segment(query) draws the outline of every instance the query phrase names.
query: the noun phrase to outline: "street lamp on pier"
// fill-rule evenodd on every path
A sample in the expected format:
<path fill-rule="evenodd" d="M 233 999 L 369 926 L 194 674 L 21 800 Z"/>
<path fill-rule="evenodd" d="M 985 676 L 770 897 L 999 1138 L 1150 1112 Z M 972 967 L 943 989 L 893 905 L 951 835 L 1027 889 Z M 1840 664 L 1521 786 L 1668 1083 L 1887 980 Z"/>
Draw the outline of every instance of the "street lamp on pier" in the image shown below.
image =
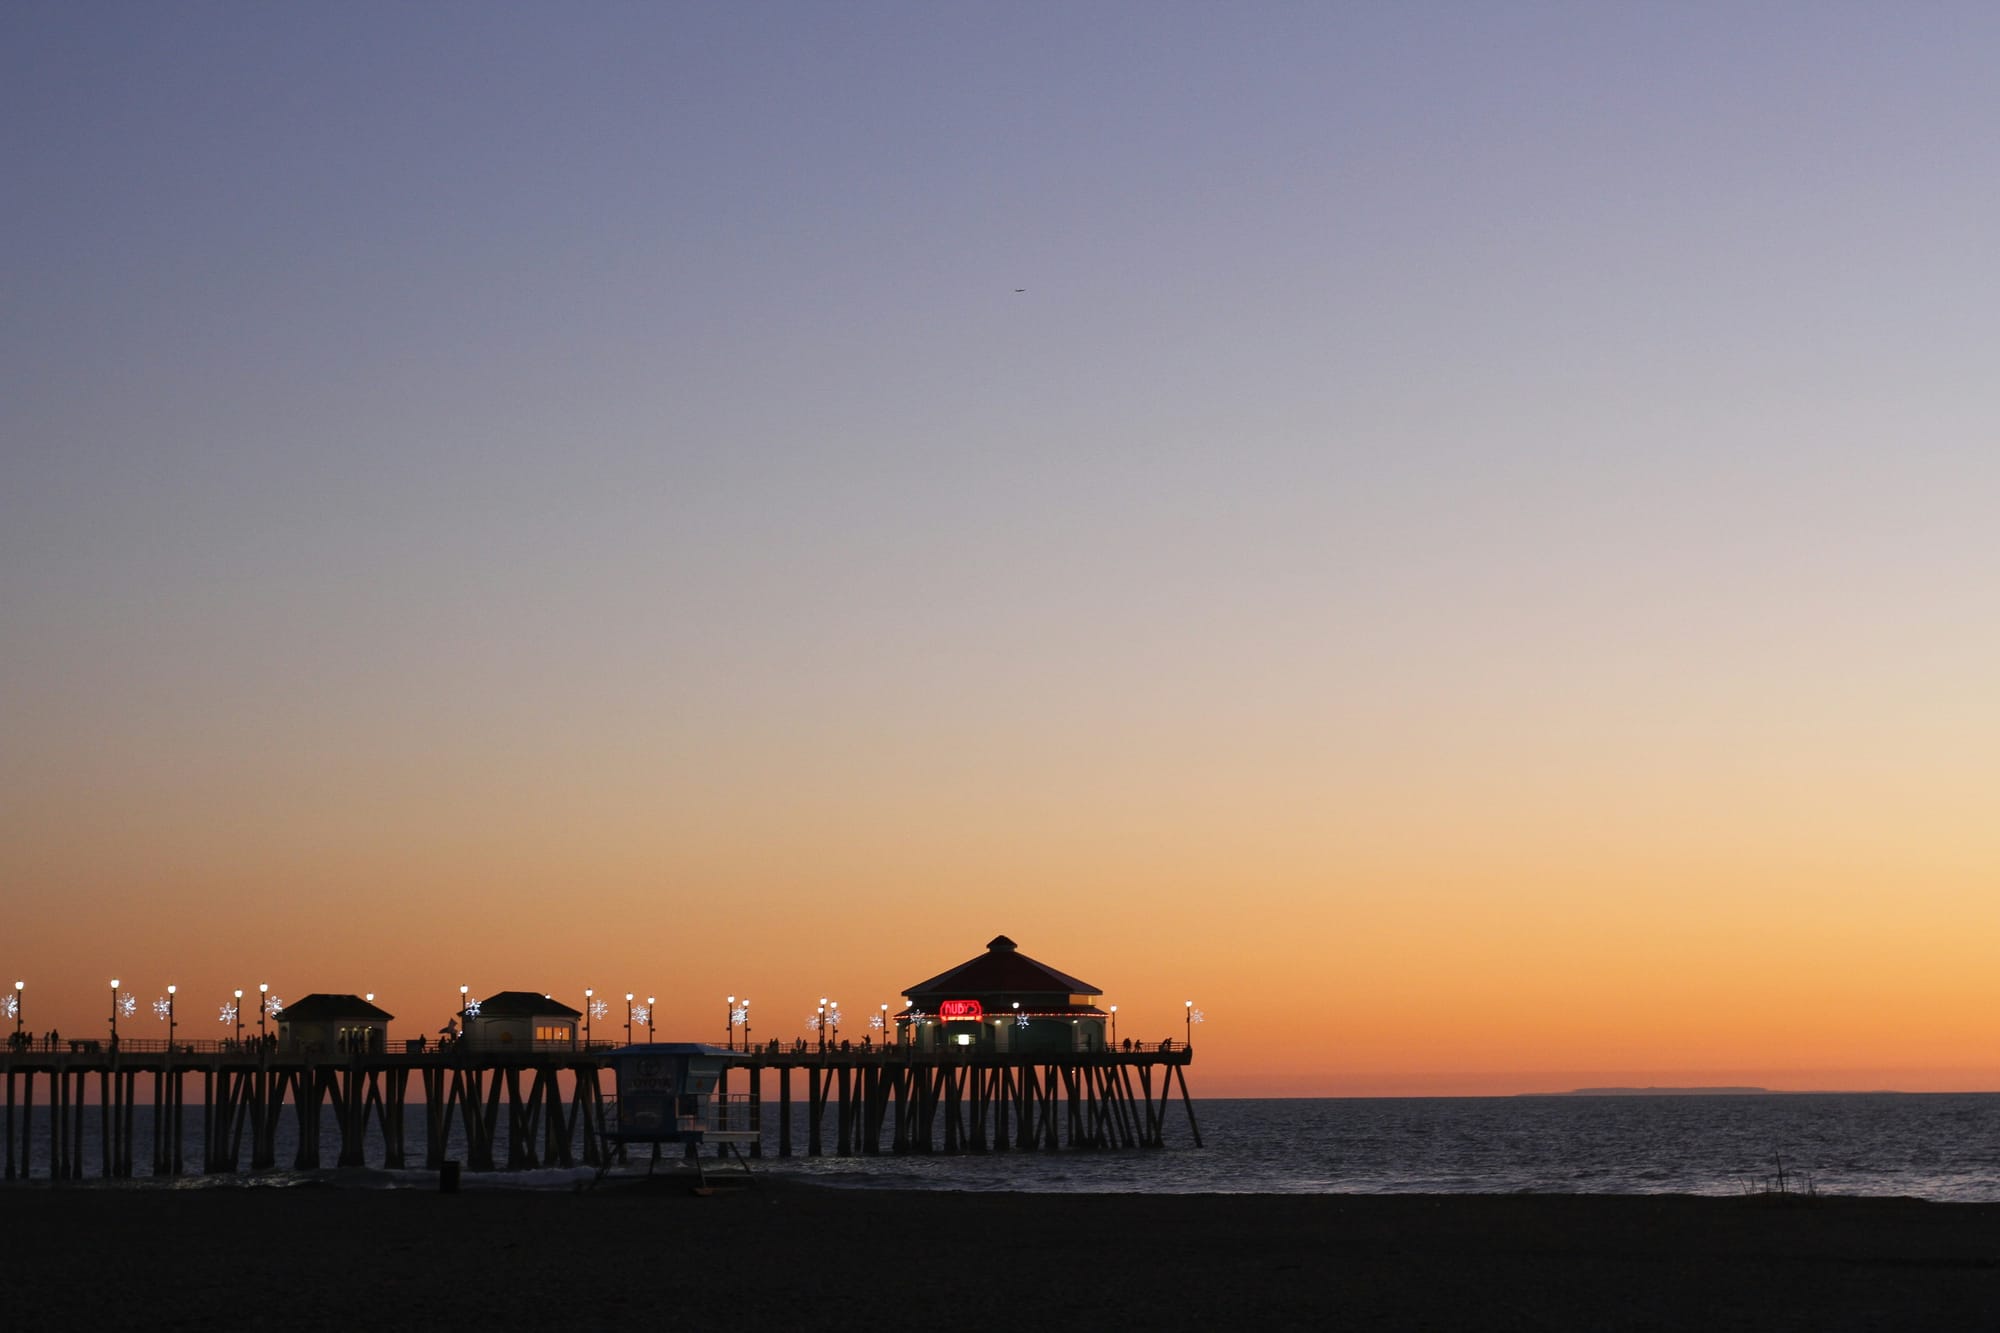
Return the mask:
<path fill-rule="evenodd" d="M 177 985 L 169 984 L 167 991 L 168 1010 L 167 1017 L 169 1033 L 168 1042 L 169 1051 L 173 1051 L 175 1028 L 175 999 L 177 992 Z"/>
<path fill-rule="evenodd" d="M 625 998 L 626 1005 L 625 1038 L 626 1045 L 630 1046 L 632 1042 L 632 1018 L 634 993 L 627 992 Z"/>
<path fill-rule="evenodd" d="M 266 1018 L 269 986 L 265 983 L 260 983 L 258 988 L 259 992 L 259 1023 L 260 1045 L 266 1040 Z"/>
<path fill-rule="evenodd" d="M 584 1014 L 585 1020 L 584 1030 L 585 1034 L 584 1040 L 586 1048 L 590 1046 L 591 1036 L 591 1019 L 594 1006 L 594 988 L 587 987 L 585 991 L 586 1003 Z"/>
<path fill-rule="evenodd" d="M 237 1048 L 241 1047 L 243 1028 L 242 1009 L 241 1004 L 244 992 L 240 987 L 234 990 L 234 1004 L 230 1007 L 235 1027 L 235 1041 Z"/>
<path fill-rule="evenodd" d="M 117 1041 L 118 996 L 120 981 L 115 978 L 110 981 L 112 1000 L 110 1019 L 110 1033 L 112 1044 L 115 1048 Z"/>
<path fill-rule="evenodd" d="M 1117 1047 L 1117 1020 L 1118 1006 L 1114 1004 L 1108 1007 L 1111 1019 L 1111 1035 L 1113 1048 Z"/>
<path fill-rule="evenodd" d="M 23 1027 L 24 994 L 25 980 L 17 980 L 14 984 L 15 993 L 14 1014 L 16 1029 L 16 1044 L 20 1045 L 20 1039 Z"/>
<path fill-rule="evenodd" d="M 649 1030 L 649 1041 L 657 1041 L 657 1017 L 656 1008 L 657 1002 L 655 996 L 649 995 L 647 999 L 645 1013 L 645 1023 Z"/>
<path fill-rule="evenodd" d="M 736 998 L 733 994 L 727 997 L 726 1028 L 726 1049 L 734 1050 L 734 1035 L 736 1019 Z"/>

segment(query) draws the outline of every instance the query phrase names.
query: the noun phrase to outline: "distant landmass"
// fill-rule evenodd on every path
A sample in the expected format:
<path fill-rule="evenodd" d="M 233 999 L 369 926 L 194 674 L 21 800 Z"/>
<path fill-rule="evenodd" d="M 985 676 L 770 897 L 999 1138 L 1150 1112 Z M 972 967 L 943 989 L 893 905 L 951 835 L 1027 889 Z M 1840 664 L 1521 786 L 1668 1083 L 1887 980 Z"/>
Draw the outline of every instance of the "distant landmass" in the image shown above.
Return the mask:
<path fill-rule="evenodd" d="M 1579 1088 L 1566 1093 L 1542 1094 L 1556 1096 L 1709 1096 L 1770 1094 L 1770 1089 L 1754 1086 L 1651 1086 L 1647 1087 L 1605 1087 Z"/>

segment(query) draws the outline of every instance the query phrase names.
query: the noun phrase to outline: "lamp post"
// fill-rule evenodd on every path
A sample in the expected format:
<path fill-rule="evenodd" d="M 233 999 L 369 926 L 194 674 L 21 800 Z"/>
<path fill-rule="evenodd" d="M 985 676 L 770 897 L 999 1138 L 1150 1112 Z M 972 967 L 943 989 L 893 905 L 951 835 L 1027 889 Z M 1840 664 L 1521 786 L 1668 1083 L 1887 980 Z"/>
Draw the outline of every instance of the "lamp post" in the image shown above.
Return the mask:
<path fill-rule="evenodd" d="M 1111 1034 L 1113 1047 L 1117 1047 L 1117 1020 L 1118 1006 L 1114 1004 L 1108 1007 L 1111 1019 Z"/>
<path fill-rule="evenodd" d="M 25 980 L 17 980 L 14 984 L 16 994 L 14 1012 L 16 1027 L 16 1041 L 19 1046 L 22 1030 L 23 1020 Z"/>
<path fill-rule="evenodd" d="M 657 1019 L 656 1008 L 657 1002 L 655 996 L 648 995 L 646 1005 L 646 1025 L 649 1030 L 649 1042 L 657 1040 Z"/>
<path fill-rule="evenodd" d="M 239 1049 L 242 1040 L 243 1024 L 241 1004 L 243 996 L 242 988 L 236 988 L 234 992 L 234 1003 L 231 1008 L 235 1027 L 235 1042 Z"/>
<path fill-rule="evenodd" d="M 260 1046 L 266 1039 L 266 1018 L 269 986 L 265 983 L 260 983 L 258 987 L 259 995 L 259 1028 Z"/>
<path fill-rule="evenodd" d="M 627 1046 L 632 1045 L 632 1011 L 634 995 L 632 992 L 627 992 L 625 998 L 626 1005 L 625 1040 Z"/>
<path fill-rule="evenodd" d="M 167 989 L 168 1011 L 167 1018 L 169 1030 L 168 1044 L 169 1052 L 173 1051 L 175 1028 L 175 999 L 177 991 L 177 986 L 170 983 Z"/>
<path fill-rule="evenodd" d="M 734 1051 L 734 1034 L 736 1018 L 736 999 L 734 995 L 730 995 L 727 1000 L 726 1025 L 726 1049 Z"/>
<path fill-rule="evenodd" d="M 1191 1046 L 1191 1031 L 1193 1019 L 1193 1001 L 1187 999 L 1184 1003 L 1185 1025 L 1185 1036 L 1184 1045 Z"/>
<path fill-rule="evenodd" d="M 115 1047 L 117 1040 L 118 996 L 120 981 L 114 978 L 110 983 L 112 998 L 110 1020 L 110 1034 L 112 1043 Z"/>
<path fill-rule="evenodd" d="M 584 1040 L 586 1048 L 590 1046 L 591 1036 L 591 1011 L 594 1006 L 594 988 L 587 987 L 585 991 L 586 1003 L 584 1014 L 585 1020 L 585 1036 Z"/>
<path fill-rule="evenodd" d="M 749 1014 L 750 1001 L 746 997 L 741 1003 L 741 1018 L 745 1040 L 743 1049 L 747 1051 L 751 1049 Z"/>
<path fill-rule="evenodd" d="M 889 1007 L 885 1002 L 879 1006 L 879 1022 L 882 1035 L 882 1042 L 885 1046 L 889 1043 L 891 1035 L 888 1013 Z"/>

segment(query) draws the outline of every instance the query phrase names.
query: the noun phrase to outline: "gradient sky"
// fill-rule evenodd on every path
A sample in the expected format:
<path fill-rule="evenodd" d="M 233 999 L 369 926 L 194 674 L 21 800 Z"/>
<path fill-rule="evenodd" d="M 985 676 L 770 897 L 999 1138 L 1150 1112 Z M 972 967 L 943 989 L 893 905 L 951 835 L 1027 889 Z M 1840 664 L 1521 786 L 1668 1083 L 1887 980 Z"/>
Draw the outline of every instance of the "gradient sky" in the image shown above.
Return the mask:
<path fill-rule="evenodd" d="M 2000 761 L 2000 329 L 2000 11 L 1988 4 L 42 5 L 0 7 L 0 973 L 28 980 L 29 1027 L 101 1028 L 113 975 L 146 1002 L 176 981 L 187 1033 L 206 1036 L 229 989 L 373 991 L 411 1032 L 441 1026 L 458 988 L 658 993 L 665 1037 L 719 1038 L 726 993 L 750 995 L 759 1036 L 795 1037 L 822 994 L 859 1014 L 1008 933 L 1027 953 L 1103 987 L 1127 1037 L 1180 1036 L 1184 999 L 1204 1009 L 1193 1086 L 1204 1095 L 1504 1092 L 1610 1082 L 2000 1088 Z"/>

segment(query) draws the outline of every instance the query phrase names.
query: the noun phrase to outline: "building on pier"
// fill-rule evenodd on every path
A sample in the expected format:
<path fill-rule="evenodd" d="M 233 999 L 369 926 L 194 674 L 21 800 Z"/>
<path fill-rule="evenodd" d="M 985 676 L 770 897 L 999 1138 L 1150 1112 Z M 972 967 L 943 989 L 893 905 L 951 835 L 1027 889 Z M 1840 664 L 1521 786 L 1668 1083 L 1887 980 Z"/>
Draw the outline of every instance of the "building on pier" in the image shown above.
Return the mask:
<path fill-rule="evenodd" d="M 278 1015 L 278 1040 L 281 1047 L 309 1054 L 339 1054 L 384 1051 L 388 1025 L 394 1016 L 361 997 L 351 994 L 312 993 L 283 1008 Z"/>
<path fill-rule="evenodd" d="M 468 1005 L 463 1021 L 467 1039 L 479 1046 L 536 1050 L 576 1046 L 581 1012 L 544 994 L 528 991 L 503 991 Z"/>
<path fill-rule="evenodd" d="M 1003 935 L 989 942 L 985 953 L 905 990 L 907 1008 L 896 1017 L 900 1039 L 924 1052 L 953 1047 L 995 1054 L 1036 1054 L 1105 1051 L 1107 1014 L 1098 1005 L 1100 989 L 1020 953 L 1015 942 Z"/>

